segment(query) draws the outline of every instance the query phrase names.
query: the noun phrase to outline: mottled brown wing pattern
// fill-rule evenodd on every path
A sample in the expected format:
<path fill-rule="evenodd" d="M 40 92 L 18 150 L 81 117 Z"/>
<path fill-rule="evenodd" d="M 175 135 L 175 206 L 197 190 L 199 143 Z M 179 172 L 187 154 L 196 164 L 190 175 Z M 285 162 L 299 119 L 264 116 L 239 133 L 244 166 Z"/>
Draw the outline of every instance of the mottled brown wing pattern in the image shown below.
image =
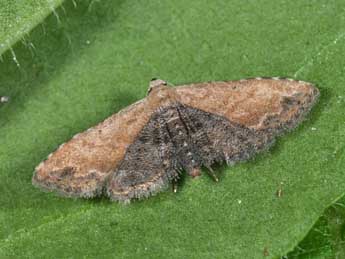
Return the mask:
<path fill-rule="evenodd" d="M 173 180 L 177 180 L 182 169 L 192 176 L 199 175 L 201 165 L 210 168 L 213 163 L 225 161 L 229 164 L 248 159 L 258 152 L 270 146 L 276 137 L 285 130 L 293 128 L 305 117 L 316 101 L 320 92 L 309 83 L 287 79 L 269 79 L 257 78 L 245 80 L 222 82 L 214 82 L 185 85 L 174 88 L 167 87 L 165 81 L 157 80 L 151 82 L 147 97 L 112 116 L 96 126 L 78 135 L 62 146 L 37 167 L 33 179 L 33 183 L 47 190 L 54 190 L 66 196 L 91 197 L 105 193 L 113 200 L 128 201 L 134 198 L 147 197 L 165 188 Z"/>
<path fill-rule="evenodd" d="M 114 167 L 116 167 L 123 157 L 127 148 L 134 139 L 140 129 L 137 125 L 146 124 L 145 118 L 140 115 L 147 104 L 143 101 L 132 105 L 123 111 L 112 116 L 96 126 L 82 133 L 76 135 L 68 142 L 62 145 L 44 161 L 37 167 L 33 179 L 33 183 L 48 190 L 55 190 L 62 194 L 67 196 L 88 197 L 92 197 L 101 193 L 103 188 L 104 183 Z M 122 130 L 127 127 L 126 131 Z"/>
<path fill-rule="evenodd" d="M 268 145 L 273 141 L 273 136 L 265 134 L 265 133 L 259 130 L 252 129 L 230 121 L 221 116 L 206 112 L 192 107 L 185 106 L 185 112 L 195 127 L 197 135 L 193 136 L 195 143 L 197 143 L 197 149 L 201 154 L 203 162 L 202 166 L 210 167 L 213 163 L 219 163 L 224 161 L 231 165 L 239 161 L 246 160 L 248 159 Z"/>
<path fill-rule="evenodd" d="M 121 162 L 128 148 L 135 140 L 137 136 L 142 129 L 148 122 L 155 111 L 161 107 L 168 106 L 171 99 L 169 91 L 161 90 L 159 96 L 153 95 L 135 103 L 108 118 L 104 121 L 96 126 L 91 128 L 84 132 L 76 135 L 67 143 L 63 144 L 44 161 L 37 166 L 32 180 L 33 184 L 46 190 L 54 190 L 61 194 L 66 196 L 85 197 L 93 197 L 102 193 L 106 182 L 113 171 Z"/>
<path fill-rule="evenodd" d="M 258 78 L 254 79 L 247 79 L 235 81 L 200 83 L 180 86 L 176 88 L 177 99 L 183 104 L 214 114 L 224 117 L 230 121 L 249 128 L 258 129 L 267 129 L 285 125 L 292 127 L 298 123 L 307 113 L 318 98 L 320 92 L 311 84 L 306 82 L 289 79 L 269 78 Z"/>
<path fill-rule="evenodd" d="M 146 197 L 166 188 L 171 180 L 178 177 L 178 171 L 179 167 L 173 143 L 171 141 L 166 125 L 165 119 L 161 116 L 161 109 L 152 115 L 150 120 L 140 132 L 132 144 L 128 148 L 124 158 L 119 166 L 114 171 L 107 185 L 107 195 L 114 200 L 127 201 L 133 198 L 139 198 Z"/>

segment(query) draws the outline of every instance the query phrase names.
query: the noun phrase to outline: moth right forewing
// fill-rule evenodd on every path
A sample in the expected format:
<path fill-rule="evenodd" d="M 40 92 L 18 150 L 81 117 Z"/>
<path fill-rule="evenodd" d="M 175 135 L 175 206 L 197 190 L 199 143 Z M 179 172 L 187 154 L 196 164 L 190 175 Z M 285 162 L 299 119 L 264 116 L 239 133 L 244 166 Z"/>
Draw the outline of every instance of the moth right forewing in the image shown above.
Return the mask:
<path fill-rule="evenodd" d="M 209 82 L 184 85 L 174 88 L 179 101 L 184 104 L 204 111 L 224 117 L 231 121 L 250 128 L 261 129 L 276 127 L 276 125 L 270 123 L 269 118 L 275 118 L 279 124 L 291 127 L 299 122 L 314 104 L 320 92 L 311 84 L 306 82 L 288 79 L 270 78 L 254 78 L 245 80 L 231 81 Z M 290 106 L 286 105 L 286 99 L 296 104 Z"/>

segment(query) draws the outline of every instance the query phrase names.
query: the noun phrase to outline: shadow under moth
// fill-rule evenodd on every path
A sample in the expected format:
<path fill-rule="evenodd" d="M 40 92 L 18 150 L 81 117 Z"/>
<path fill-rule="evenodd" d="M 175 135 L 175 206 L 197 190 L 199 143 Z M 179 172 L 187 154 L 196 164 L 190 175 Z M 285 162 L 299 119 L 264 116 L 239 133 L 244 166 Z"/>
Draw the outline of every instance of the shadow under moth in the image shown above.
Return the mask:
<path fill-rule="evenodd" d="M 318 99 L 319 90 L 309 83 L 290 79 L 268 78 L 257 78 L 235 81 L 207 82 L 170 87 L 163 80 L 153 79 L 150 83 L 147 97 L 123 109 L 97 125 L 75 136 L 68 143 L 63 144 L 44 161 L 37 166 L 32 180 L 34 185 L 50 191 L 56 191 L 64 196 L 89 198 L 105 194 L 112 200 L 128 202 L 132 199 L 148 197 L 166 188 L 177 181 L 184 170 L 191 176 L 200 175 L 202 165 L 217 180 L 216 176 L 211 167 L 215 163 L 225 162 L 230 165 L 249 159 L 255 154 L 268 148 L 274 143 L 275 138 L 287 130 L 293 129 L 306 115 Z"/>

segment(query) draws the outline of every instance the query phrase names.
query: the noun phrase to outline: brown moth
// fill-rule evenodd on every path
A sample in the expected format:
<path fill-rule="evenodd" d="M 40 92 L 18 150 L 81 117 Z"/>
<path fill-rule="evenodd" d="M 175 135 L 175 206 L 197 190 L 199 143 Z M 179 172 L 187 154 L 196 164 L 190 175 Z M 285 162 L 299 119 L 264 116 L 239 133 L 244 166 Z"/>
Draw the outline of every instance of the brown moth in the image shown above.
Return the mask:
<path fill-rule="evenodd" d="M 148 197 L 164 189 L 179 178 L 182 169 L 192 176 L 199 175 L 201 166 L 208 168 L 213 176 L 217 179 L 211 168 L 212 164 L 225 161 L 229 165 L 251 158 L 256 153 L 266 149 L 272 145 L 276 137 L 285 131 L 293 128 L 305 117 L 319 97 L 319 90 L 309 83 L 290 79 L 268 78 L 256 78 L 244 80 L 200 83 L 170 87 L 162 80 L 156 79 L 151 81 L 147 97 L 125 108 L 94 127 L 74 136 L 71 140 L 61 146 L 44 161 L 37 166 L 32 180 L 34 185 L 68 196 L 88 198 L 104 194 L 114 200 L 127 202 L 134 198 Z"/>

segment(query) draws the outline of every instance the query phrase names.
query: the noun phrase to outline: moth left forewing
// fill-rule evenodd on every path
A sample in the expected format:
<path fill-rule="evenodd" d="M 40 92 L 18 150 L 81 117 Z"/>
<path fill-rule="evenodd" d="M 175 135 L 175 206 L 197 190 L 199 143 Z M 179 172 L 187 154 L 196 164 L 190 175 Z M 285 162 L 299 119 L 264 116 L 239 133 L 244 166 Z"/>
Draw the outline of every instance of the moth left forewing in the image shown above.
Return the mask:
<path fill-rule="evenodd" d="M 152 115 L 150 120 L 140 132 L 127 150 L 123 160 L 119 166 L 115 170 L 112 174 L 107 185 L 107 194 L 111 199 L 126 202 L 134 198 L 142 198 L 147 197 L 167 188 L 172 179 L 178 177 L 176 169 L 176 164 L 173 145 L 169 138 L 166 128 L 165 121 L 160 117 L 161 109 L 157 109 L 156 113 Z"/>
<path fill-rule="evenodd" d="M 159 85 L 151 90 L 150 95 L 115 114 L 96 126 L 91 128 L 84 132 L 76 135 L 68 142 L 62 145 L 37 167 L 32 180 L 33 184 L 49 191 L 56 191 L 63 195 L 81 197 L 92 197 L 100 194 L 104 191 L 111 176 L 119 167 L 123 162 L 126 153 L 128 148 L 133 145 L 139 134 L 148 123 L 154 113 L 158 110 L 171 104 L 174 100 L 174 94 L 169 88 L 164 85 Z M 142 167 L 139 163 L 136 169 Z M 127 176 L 130 178 L 131 174 Z"/>
<path fill-rule="evenodd" d="M 68 196 L 85 197 L 92 197 L 101 194 L 109 175 L 118 165 L 122 160 L 128 146 L 132 143 L 136 136 L 148 121 L 152 113 L 158 107 L 153 107 L 149 101 L 145 98 L 113 115 L 96 126 L 91 128 L 84 132 L 76 135 L 67 143 L 63 144 L 44 161 L 36 167 L 34 175 L 32 180 L 33 184 L 49 191 L 56 191 L 61 194 Z"/>

